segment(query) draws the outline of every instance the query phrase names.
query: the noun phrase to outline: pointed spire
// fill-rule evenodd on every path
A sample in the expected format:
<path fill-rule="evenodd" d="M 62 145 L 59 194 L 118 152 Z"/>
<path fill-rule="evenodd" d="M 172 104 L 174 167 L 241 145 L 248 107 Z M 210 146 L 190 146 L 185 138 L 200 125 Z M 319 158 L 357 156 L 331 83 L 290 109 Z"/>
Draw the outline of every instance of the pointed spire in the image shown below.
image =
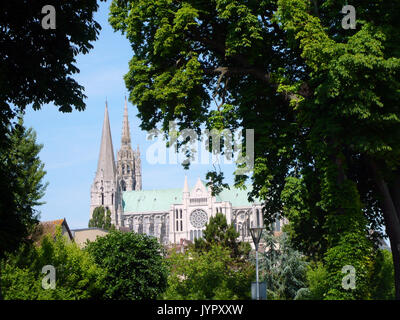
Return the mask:
<path fill-rule="evenodd" d="M 112 140 L 109 120 L 107 102 L 106 100 L 104 117 L 102 133 L 101 143 L 97 169 L 96 176 L 100 178 L 105 181 L 114 180 L 115 176 L 115 162 L 114 157 Z"/>
<path fill-rule="evenodd" d="M 183 192 L 185 193 L 189 193 L 189 188 L 187 179 L 187 175 L 185 175 L 184 186 Z"/>
<path fill-rule="evenodd" d="M 121 141 L 121 145 L 129 145 L 130 147 L 131 143 L 130 134 L 128 117 L 127 102 L 126 95 L 125 98 L 125 103 L 123 120 L 122 135 Z"/>

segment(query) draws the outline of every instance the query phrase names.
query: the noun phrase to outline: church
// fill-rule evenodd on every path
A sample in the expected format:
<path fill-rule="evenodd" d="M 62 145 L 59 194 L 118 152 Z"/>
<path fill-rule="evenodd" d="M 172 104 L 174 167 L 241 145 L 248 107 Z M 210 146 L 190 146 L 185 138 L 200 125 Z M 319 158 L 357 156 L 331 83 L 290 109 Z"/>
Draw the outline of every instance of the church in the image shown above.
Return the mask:
<path fill-rule="evenodd" d="M 136 150 L 132 150 L 128 117 L 127 102 L 125 97 L 121 142 L 121 146 L 115 161 L 108 111 L 106 102 L 97 170 L 91 188 L 90 219 L 95 208 L 99 206 L 108 207 L 111 213 L 111 219 L 116 228 L 129 230 L 154 236 L 163 244 L 177 244 L 184 240 L 192 241 L 203 236 L 203 231 L 210 217 L 218 213 L 222 213 L 226 216 L 228 223 L 233 224 L 240 235 L 240 240 L 252 242 L 248 229 L 249 226 L 263 226 L 262 203 L 249 203 L 247 196 L 248 190 L 240 190 L 233 187 L 223 190 L 218 196 L 212 196 L 211 189 L 199 178 L 194 186 L 190 187 L 186 176 L 182 182 L 182 188 L 153 190 L 142 190 L 142 179 L 141 158 L 139 145 Z M 280 231 L 280 222 L 278 219 L 273 227 L 274 231 Z"/>

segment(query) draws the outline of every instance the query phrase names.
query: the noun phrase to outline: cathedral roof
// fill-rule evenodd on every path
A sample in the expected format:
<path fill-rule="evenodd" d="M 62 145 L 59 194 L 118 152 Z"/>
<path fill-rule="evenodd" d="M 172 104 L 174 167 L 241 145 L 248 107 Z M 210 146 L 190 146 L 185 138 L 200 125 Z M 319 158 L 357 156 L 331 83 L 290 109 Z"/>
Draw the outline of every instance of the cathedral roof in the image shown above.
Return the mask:
<path fill-rule="evenodd" d="M 168 212 L 172 204 L 182 204 L 182 194 L 183 196 L 182 188 L 175 189 L 153 190 L 127 191 L 123 193 L 123 212 L 128 213 L 135 212 L 139 213 L 152 212 Z M 253 205 L 247 200 L 248 195 L 247 195 L 250 190 L 248 185 L 246 190 L 237 189 L 232 186 L 230 190 L 224 189 L 216 198 L 217 202 L 230 201 L 233 207 L 247 207 Z"/>
<path fill-rule="evenodd" d="M 178 204 L 182 203 L 182 191 L 181 187 L 176 189 L 151 190 L 127 191 L 123 193 L 123 206 L 124 212 L 148 212 L 165 211 L 169 211 L 171 204 Z"/>

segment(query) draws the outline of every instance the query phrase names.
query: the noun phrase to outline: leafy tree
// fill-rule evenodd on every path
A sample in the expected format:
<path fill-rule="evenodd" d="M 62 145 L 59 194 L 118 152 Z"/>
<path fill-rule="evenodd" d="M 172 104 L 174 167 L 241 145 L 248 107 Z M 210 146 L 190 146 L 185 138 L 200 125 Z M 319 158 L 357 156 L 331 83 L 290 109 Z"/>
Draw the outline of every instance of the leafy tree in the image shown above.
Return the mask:
<path fill-rule="evenodd" d="M 239 233 L 235 229 L 235 228 L 232 224 L 228 225 L 225 214 L 220 213 L 216 213 L 216 215 L 210 218 L 203 233 L 204 238 L 195 239 L 195 247 L 198 251 L 209 250 L 213 245 L 217 244 L 229 249 L 232 257 L 237 258 L 247 257 L 251 249 L 250 245 L 246 242 L 242 242 L 238 241 Z"/>
<path fill-rule="evenodd" d="M 104 237 L 99 238 L 94 242 L 90 242 L 87 247 L 88 252 L 94 257 L 95 263 L 101 267 L 106 273 L 105 279 L 107 286 L 103 296 L 104 299 L 133 300 L 150 299 L 154 299 L 165 290 L 167 283 L 168 269 L 164 257 L 164 249 L 158 242 L 156 238 L 145 235 L 132 232 L 125 233 L 118 231 L 112 231 Z"/>
<path fill-rule="evenodd" d="M 13 181 L 8 187 L 13 193 L 13 202 L 12 206 L 16 209 L 18 214 L 14 211 L 3 208 L 0 211 L 0 215 L 2 222 L 0 226 L 0 258 L 9 249 L 17 248 L 20 242 L 31 232 L 38 221 L 39 213 L 35 207 L 44 203 L 40 201 L 44 194 L 47 184 L 42 181 L 46 173 L 44 170 L 44 165 L 39 158 L 39 154 L 43 146 L 36 143 L 36 134 L 32 128 L 27 129 L 23 126 L 22 116 L 9 137 L 10 143 L 10 147 L 7 154 L 0 154 L 0 161 L 3 166 L 9 169 L 14 169 L 10 172 L 13 177 Z"/>
<path fill-rule="evenodd" d="M 58 227 L 54 238 L 50 235 L 46 235 L 39 246 L 35 246 L 31 244 L 25 243 L 14 254 L 8 254 L 6 258 L 1 261 L 2 275 L 1 284 L 4 290 L 4 299 L 10 299 L 35 300 L 61 300 L 92 299 L 100 297 L 105 287 L 103 270 L 96 265 L 91 257 L 86 251 L 82 250 L 74 243 L 67 240 L 61 233 L 61 228 Z M 42 267 L 46 265 L 50 265 L 54 266 L 56 273 L 56 285 L 55 289 L 42 289 L 42 279 L 46 276 L 42 272 Z"/>
<path fill-rule="evenodd" d="M 44 170 L 44 165 L 39 158 L 39 154 L 43 146 L 36 143 L 36 134 L 32 128 L 25 129 L 21 115 L 18 122 L 6 137 L 7 141 L 7 145 L 6 152 L 0 152 L 0 190 L 2 194 L 2 200 L 0 200 L 0 218 L 2 222 L 0 225 L 0 259 L 4 257 L 6 253 L 17 249 L 20 245 L 33 230 L 38 221 L 39 213 L 35 207 L 44 203 L 40 201 L 43 196 L 48 183 L 42 182 L 46 173 Z"/>
<path fill-rule="evenodd" d="M 96 207 L 93 211 L 92 215 L 92 219 L 89 220 L 89 222 L 88 226 L 91 227 L 96 227 L 101 228 L 106 230 L 110 230 L 115 229 L 115 227 L 111 222 L 111 213 L 109 209 L 110 208 L 106 208 L 106 211 L 103 206 L 99 206 L 101 207 Z"/>
<path fill-rule="evenodd" d="M 384 250 L 379 250 L 374 260 L 374 264 L 372 272 L 371 286 L 371 295 L 372 299 L 383 300 L 393 300 L 395 297 L 395 290 L 393 281 L 394 273 L 393 263 L 390 251 Z"/>
<path fill-rule="evenodd" d="M 385 228 L 391 244 L 395 274 L 396 298 L 400 300 L 400 211 L 399 207 L 400 173 L 400 103 L 400 42 L 400 2 L 356 1 L 352 3 L 357 9 L 357 30 L 342 29 L 340 10 L 347 1 L 271 0 L 239 2 L 232 0 L 194 1 L 114 0 L 111 6 L 110 22 L 114 29 L 126 33 L 134 51 L 125 79 L 131 102 L 137 105 L 143 129 L 149 130 L 159 125 L 167 132 L 170 120 L 176 120 L 179 129 L 194 128 L 200 131 L 201 126 L 218 129 L 251 128 L 255 129 L 253 188 L 250 196 L 267 200 L 264 213 L 266 222 L 273 222 L 283 208 L 281 196 L 288 176 L 299 178 L 309 192 L 301 199 L 309 221 L 316 223 L 313 236 L 305 235 L 313 225 L 304 230 L 297 229 L 297 239 L 307 238 L 308 243 L 298 245 L 305 248 L 310 244 L 315 259 L 323 259 L 331 248 L 334 252 L 344 244 L 342 238 L 356 236 L 364 244 L 369 235 L 367 229 L 380 230 Z M 243 185 L 248 176 L 241 175 L 236 177 L 237 185 Z M 348 257 L 342 256 L 342 262 L 351 259 L 352 252 L 345 250 Z M 338 271 L 328 267 L 328 271 L 333 278 Z M 361 260 L 355 261 L 358 266 L 365 259 L 356 254 Z M 322 246 L 316 245 L 319 236 Z"/>
<path fill-rule="evenodd" d="M 307 287 L 307 280 L 306 276 L 308 263 L 303 255 L 298 251 L 293 248 L 286 234 L 284 233 L 278 236 L 273 235 L 272 233 L 264 232 L 262 236 L 262 241 L 265 251 L 259 255 L 259 259 L 260 281 L 265 281 L 267 285 L 267 295 L 268 299 L 280 299 L 287 300 L 294 299 L 300 289 Z M 253 263 L 255 263 L 254 256 L 252 256 Z"/>
<path fill-rule="evenodd" d="M 254 266 L 246 262 L 237 260 L 232 257 L 229 249 L 213 242 L 208 251 L 200 252 L 192 248 L 183 253 L 172 251 L 169 258 L 170 270 L 167 289 L 163 296 L 164 299 L 190 300 L 205 299 L 229 300 L 244 299 L 249 299 L 251 282 L 255 273 Z"/>
<path fill-rule="evenodd" d="M 0 204 L 1 223 L 0 237 L 0 255 L 18 248 L 20 241 L 29 233 L 27 229 L 29 220 L 33 220 L 34 216 L 30 217 L 34 196 L 25 197 L 32 188 L 29 184 L 21 188 L 20 181 L 25 179 L 24 170 L 20 173 L 20 167 L 8 156 L 12 154 L 18 159 L 11 136 L 23 135 L 19 128 L 17 115 L 24 112 L 27 106 L 32 105 L 35 110 L 40 109 L 41 105 L 52 102 L 63 112 L 70 112 L 74 106 L 77 110 L 85 110 L 83 88 L 71 76 L 79 72 L 75 59 L 78 54 L 86 54 L 93 46 L 90 42 L 96 40 L 101 26 L 93 18 L 93 13 L 98 9 L 97 0 L 90 0 L 67 2 L 59 2 L 53 5 L 56 10 L 56 29 L 42 29 L 41 20 L 45 15 L 41 13 L 42 9 L 49 2 L 41 1 L 14 1 L 2 3 L 2 9 L 0 13 L 0 44 L 0 191 L 1 195 Z"/>
<path fill-rule="evenodd" d="M 392 258 L 390 252 L 385 250 L 380 250 L 368 255 L 369 247 L 363 249 L 363 244 L 356 244 L 351 242 L 356 240 L 347 238 L 343 240 L 350 243 L 343 244 L 341 248 L 332 249 L 326 257 L 324 263 L 321 262 L 311 263 L 307 272 L 307 288 L 298 291 L 296 299 L 308 299 L 312 300 L 333 299 L 352 299 L 350 298 L 363 299 L 391 300 L 395 298 L 395 290 L 393 280 L 394 272 Z M 360 274 L 360 265 L 355 266 L 355 285 L 354 294 L 337 287 L 338 280 L 342 279 L 346 275 L 342 273 L 336 275 L 337 279 L 332 281 L 332 274 L 328 269 L 335 263 L 341 265 L 338 261 L 346 255 L 339 250 L 351 250 L 359 256 L 370 261 L 368 264 L 361 264 L 361 268 L 367 267 L 366 272 L 361 269 Z M 352 259 L 352 263 L 363 260 L 359 259 Z M 359 250 L 354 250 L 352 246 L 356 247 Z M 367 249 L 367 252 L 363 251 Z"/>

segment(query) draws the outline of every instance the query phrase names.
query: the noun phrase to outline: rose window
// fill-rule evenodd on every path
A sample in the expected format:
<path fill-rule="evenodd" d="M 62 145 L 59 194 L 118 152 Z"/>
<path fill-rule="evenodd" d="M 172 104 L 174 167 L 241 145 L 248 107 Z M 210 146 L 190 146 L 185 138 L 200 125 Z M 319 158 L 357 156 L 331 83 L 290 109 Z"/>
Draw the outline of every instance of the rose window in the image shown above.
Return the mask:
<path fill-rule="evenodd" d="M 190 216 L 190 221 L 193 227 L 198 228 L 203 228 L 207 222 L 208 220 L 207 214 L 205 211 L 198 209 L 192 212 Z"/>

